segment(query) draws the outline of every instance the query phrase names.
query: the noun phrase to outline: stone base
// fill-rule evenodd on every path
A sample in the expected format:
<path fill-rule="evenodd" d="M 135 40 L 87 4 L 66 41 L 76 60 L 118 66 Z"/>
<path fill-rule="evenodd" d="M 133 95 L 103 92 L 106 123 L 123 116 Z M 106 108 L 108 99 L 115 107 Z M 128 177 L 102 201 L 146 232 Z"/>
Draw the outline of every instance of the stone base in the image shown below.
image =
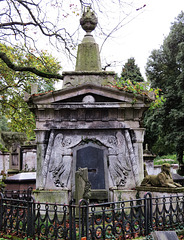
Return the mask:
<path fill-rule="evenodd" d="M 33 195 L 36 201 L 37 202 L 44 203 L 48 202 L 48 203 L 69 204 L 70 199 L 70 197 L 71 199 L 69 190 L 65 189 L 61 190 L 35 190 L 33 191 Z"/>
<path fill-rule="evenodd" d="M 172 206 L 174 210 L 177 206 L 177 204 L 183 204 L 180 202 L 182 202 L 184 191 L 184 187 L 178 188 L 173 188 L 155 187 L 144 187 L 140 186 L 142 187 L 136 187 L 136 188 L 138 192 L 137 197 L 142 198 L 144 198 L 145 194 L 149 192 L 151 193 L 152 197 L 152 207 L 153 213 L 156 209 L 157 206 L 160 212 L 164 211 L 163 210 L 163 203 L 165 203 L 165 208 L 166 208 L 168 212 L 171 206 L 170 204 L 172 203 Z M 177 199 L 177 197 L 180 197 L 180 200 Z M 165 200 L 162 198 L 165 197 Z M 148 194 L 148 198 L 149 200 L 149 196 Z M 156 202 L 158 202 L 158 206 L 157 204 Z M 173 198 L 170 198 L 171 197 Z M 171 199 L 173 200 L 170 200 Z"/>
<path fill-rule="evenodd" d="M 74 71 L 76 72 L 70 71 L 67 72 L 63 72 L 62 75 L 64 76 L 63 83 L 63 88 L 71 87 L 75 87 L 80 85 L 83 84 L 89 83 L 98 84 L 103 86 L 107 86 L 109 84 L 113 82 L 115 74 L 114 72 L 106 71 Z"/>
<path fill-rule="evenodd" d="M 136 199 L 136 197 L 137 191 L 135 190 L 131 190 L 115 189 L 111 189 L 111 191 L 109 191 L 110 195 L 110 201 L 116 201 L 114 202 L 125 200 L 125 201 L 127 200 Z"/>
<path fill-rule="evenodd" d="M 160 187 L 144 186 L 138 186 L 140 187 L 136 187 L 136 189 L 138 192 L 142 192 L 146 193 L 147 192 L 151 192 L 153 196 L 154 195 L 156 194 L 154 193 L 161 193 L 161 195 L 162 197 L 164 192 L 165 193 L 176 195 L 178 193 L 184 193 L 184 187 L 169 188 L 167 187 Z"/>
<path fill-rule="evenodd" d="M 148 192 L 150 192 L 151 193 L 153 198 L 158 197 L 169 196 L 173 195 L 174 196 L 181 193 L 182 195 L 184 192 L 184 187 L 176 188 L 152 187 L 145 187 L 139 186 L 141 187 L 136 187 L 136 189 L 134 190 L 112 189 L 109 191 L 110 199 L 108 200 L 112 201 L 116 201 L 114 202 L 125 200 L 125 201 L 128 200 L 139 198 L 144 198 L 144 195 Z"/>

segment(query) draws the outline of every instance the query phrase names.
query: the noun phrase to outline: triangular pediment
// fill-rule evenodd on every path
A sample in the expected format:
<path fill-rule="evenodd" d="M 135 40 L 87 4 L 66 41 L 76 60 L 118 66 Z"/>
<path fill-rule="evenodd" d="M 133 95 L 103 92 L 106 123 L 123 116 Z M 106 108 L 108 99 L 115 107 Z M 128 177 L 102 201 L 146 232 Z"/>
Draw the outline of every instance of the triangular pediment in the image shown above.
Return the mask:
<path fill-rule="evenodd" d="M 42 95 L 36 94 L 32 95 L 28 101 L 34 104 L 53 104 L 72 103 L 76 102 L 78 103 L 82 103 L 85 96 L 92 96 L 95 100 L 95 102 L 104 102 L 102 103 L 109 102 L 131 103 L 132 103 L 135 98 L 135 96 L 131 93 L 123 91 L 121 91 L 112 87 L 106 87 L 93 84 L 85 84 L 75 87 L 67 88 L 52 92 L 47 93 Z M 137 99 L 137 103 L 147 103 L 151 101 L 148 97 L 142 96 L 140 94 L 140 98 L 138 95 Z"/>

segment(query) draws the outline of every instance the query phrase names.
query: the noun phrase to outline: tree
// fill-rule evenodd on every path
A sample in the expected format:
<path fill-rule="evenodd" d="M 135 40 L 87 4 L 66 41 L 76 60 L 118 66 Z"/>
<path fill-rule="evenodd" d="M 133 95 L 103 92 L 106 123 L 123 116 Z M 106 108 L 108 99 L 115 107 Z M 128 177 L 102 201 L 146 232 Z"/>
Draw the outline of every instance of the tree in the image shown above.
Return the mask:
<path fill-rule="evenodd" d="M 149 131 L 153 134 L 157 133 L 156 142 L 160 139 L 164 140 L 163 145 L 166 143 L 174 145 L 176 150 L 177 156 L 180 166 L 179 172 L 184 175 L 184 164 L 183 160 L 184 142 L 184 12 L 181 12 L 176 19 L 172 24 L 169 35 L 167 36 L 159 50 L 154 50 L 148 60 L 146 69 L 147 75 L 153 87 L 157 87 L 161 88 L 166 100 L 162 106 L 162 107 L 157 109 L 153 112 L 147 114 L 145 121 L 147 128 L 149 125 Z"/>
<path fill-rule="evenodd" d="M 141 74 L 139 67 L 135 64 L 135 60 L 134 58 L 130 58 L 125 64 L 122 69 L 122 72 L 120 77 L 116 76 L 115 80 L 113 81 L 111 85 L 116 88 L 126 91 L 131 92 L 134 94 L 134 100 L 136 103 L 136 97 L 139 95 L 149 95 L 150 93 L 149 88 L 149 84 L 146 82 L 144 80 Z M 154 91 L 153 89 L 151 90 L 156 92 L 155 93 L 157 96 L 157 90 L 155 89 Z M 156 104 L 156 103 L 157 102 L 153 103 Z"/>
<path fill-rule="evenodd" d="M 37 54 L 40 53 L 40 47 L 43 43 L 47 45 L 51 51 L 60 52 L 62 59 L 67 55 L 73 62 L 76 55 L 76 50 L 79 39 L 81 36 L 79 29 L 79 19 L 82 11 L 85 6 L 91 6 L 99 18 L 103 18 L 104 19 L 98 26 L 96 35 L 101 36 L 104 40 L 101 45 L 102 47 L 107 41 L 116 31 L 120 31 L 123 26 L 135 18 L 135 16 L 141 13 L 145 6 L 134 5 L 128 0 L 117 0 L 119 1 L 109 0 L 105 1 L 99 0 L 93 0 L 87 1 L 79 0 L 75 1 L 71 0 L 67 1 L 59 0 L 12 0 L 1 0 L 0 29 L 0 42 L 7 45 L 16 46 L 17 42 L 21 42 L 26 48 L 28 52 L 30 48 L 37 50 Z M 9 60 L 3 51 L 0 51 L 0 57 L 9 67 L 15 71 L 25 71 L 29 70 L 42 77 L 62 79 L 61 75 L 50 72 L 48 73 L 36 71 L 37 69 L 33 69 L 30 67 L 26 69 L 24 66 L 17 68 L 15 63 L 8 61 Z"/>
<path fill-rule="evenodd" d="M 0 105 L 2 117 L 3 120 L 5 116 L 8 120 L 8 124 L 9 128 L 13 131 L 22 132 L 26 132 L 28 138 L 34 137 L 35 120 L 33 115 L 30 111 L 27 105 L 24 101 L 24 92 L 31 94 L 31 85 L 34 83 L 38 84 L 38 89 L 39 93 L 50 91 L 54 90 L 54 84 L 56 79 L 41 78 L 30 72 L 15 72 L 9 69 L 7 65 L 0 59 Z M 22 65 L 30 67 L 34 69 L 35 65 L 39 72 L 54 72 L 57 74 L 61 68 L 57 60 L 50 55 L 46 51 L 42 51 L 41 56 L 36 58 L 33 57 L 32 54 L 28 54 L 24 51 L 23 47 L 21 51 L 19 47 L 15 48 L 7 47 L 6 45 L 0 44 L 0 47 L 9 59 L 16 62 L 16 65 L 21 67 Z M 30 52 L 34 50 L 29 49 Z"/>
<path fill-rule="evenodd" d="M 144 80 L 141 74 L 140 69 L 135 63 L 135 59 L 133 58 L 129 58 L 127 62 L 125 64 L 122 69 L 121 77 L 125 80 L 131 80 L 132 82 L 136 81 L 134 82 L 143 82 Z"/>

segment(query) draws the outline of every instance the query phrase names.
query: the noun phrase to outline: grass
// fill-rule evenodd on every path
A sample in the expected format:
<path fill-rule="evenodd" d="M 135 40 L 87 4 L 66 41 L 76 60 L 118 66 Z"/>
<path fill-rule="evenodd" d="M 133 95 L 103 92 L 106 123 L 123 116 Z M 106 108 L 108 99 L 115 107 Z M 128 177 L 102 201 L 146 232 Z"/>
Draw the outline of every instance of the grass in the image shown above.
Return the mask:
<path fill-rule="evenodd" d="M 162 165 L 163 163 L 178 164 L 178 161 L 176 159 L 176 154 L 172 154 L 174 155 L 166 155 L 159 157 L 161 156 L 157 156 L 154 160 L 154 165 Z"/>

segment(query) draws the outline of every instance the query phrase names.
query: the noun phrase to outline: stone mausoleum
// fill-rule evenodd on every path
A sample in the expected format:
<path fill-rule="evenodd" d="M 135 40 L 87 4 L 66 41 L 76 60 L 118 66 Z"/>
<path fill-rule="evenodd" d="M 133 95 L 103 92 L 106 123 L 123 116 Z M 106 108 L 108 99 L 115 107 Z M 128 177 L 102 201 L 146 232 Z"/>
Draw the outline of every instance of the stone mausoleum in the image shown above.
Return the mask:
<path fill-rule="evenodd" d="M 144 175 L 143 166 L 143 148 L 144 128 L 141 127 L 141 119 L 151 100 L 145 96 L 138 96 L 135 103 L 133 93 L 122 91 L 115 88 L 111 87 L 115 77 L 115 72 L 102 71 L 98 46 L 95 41 L 91 33 L 97 25 L 97 19 L 93 12 L 88 9 L 84 13 L 80 21 L 83 28 L 86 32 L 82 42 L 78 47 L 77 61 L 75 71 L 67 72 L 63 72 L 63 88 L 60 90 L 41 95 L 37 94 L 30 96 L 27 101 L 36 118 L 37 158 L 37 171 L 35 196 L 37 200 L 68 203 L 71 198 L 74 198 L 75 186 L 75 172 L 80 168 L 88 167 L 88 178 L 91 184 L 91 199 L 100 200 L 116 200 L 125 199 L 131 197 L 135 198 L 136 193 L 135 188 L 140 185 Z"/>

